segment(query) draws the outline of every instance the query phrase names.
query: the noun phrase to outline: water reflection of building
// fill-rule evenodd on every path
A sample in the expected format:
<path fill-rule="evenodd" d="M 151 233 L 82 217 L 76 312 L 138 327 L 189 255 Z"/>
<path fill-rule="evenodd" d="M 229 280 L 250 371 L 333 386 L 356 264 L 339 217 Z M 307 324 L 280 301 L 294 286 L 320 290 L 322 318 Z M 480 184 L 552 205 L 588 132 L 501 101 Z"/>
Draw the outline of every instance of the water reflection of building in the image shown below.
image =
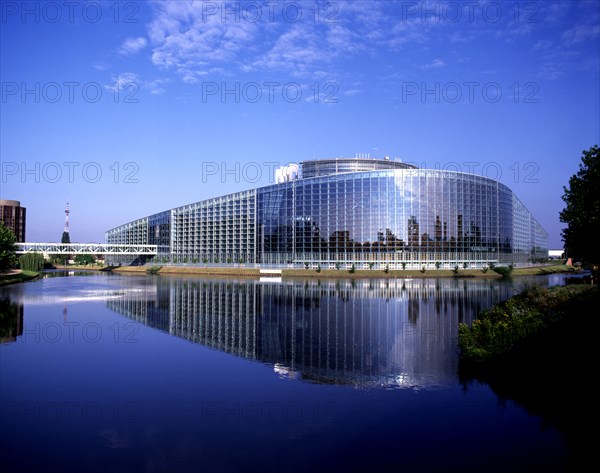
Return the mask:
<path fill-rule="evenodd" d="M 451 279 L 417 280 L 294 281 L 281 284 L 267 284 L 246 280 L 208 280 L 169 278 L 157 278 L 157 293 L 148 292 L 148 298 L 126 298 L 108 300 L 107 305 L 112 309 L 142 323 L 196 343 L 250 359 L 273 364 L 277 372 L 323 383 L 395 386 L 418 386 L 454 382 L 457 366 L 457 334 L 459 321 L 470 323 L 479 311 L 510 295 L 511 286 L 495 282 Z"/>

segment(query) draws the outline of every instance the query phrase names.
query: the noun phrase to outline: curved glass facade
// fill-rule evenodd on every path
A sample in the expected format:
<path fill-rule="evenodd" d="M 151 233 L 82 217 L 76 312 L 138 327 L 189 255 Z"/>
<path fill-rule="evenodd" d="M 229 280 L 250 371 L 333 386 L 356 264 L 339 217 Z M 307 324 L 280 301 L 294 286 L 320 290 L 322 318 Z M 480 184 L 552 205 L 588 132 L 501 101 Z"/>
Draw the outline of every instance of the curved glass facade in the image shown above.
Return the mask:
<path fill-rule="evenodd" d="M 270 265 L 317 266 L 324 268 L 355 265 L 356 269 L 388 267 L 392 269 L 452 269 L 456 266 L 481 267 L 493 264 L 521 264 L 547 256 L 547 234 L 526 208 L 507 186 L 491 179 L 471 174 L 448 171 L 408 168 L 351 172 L 345 171 L 307 179 L 303 164 L 303 178 L 195 203 L 142 219 L 111 230 L 105 235 L 108 243 L 146 243 L 159 245 L 159 261 L 179 263 L 262 263 Z"/>

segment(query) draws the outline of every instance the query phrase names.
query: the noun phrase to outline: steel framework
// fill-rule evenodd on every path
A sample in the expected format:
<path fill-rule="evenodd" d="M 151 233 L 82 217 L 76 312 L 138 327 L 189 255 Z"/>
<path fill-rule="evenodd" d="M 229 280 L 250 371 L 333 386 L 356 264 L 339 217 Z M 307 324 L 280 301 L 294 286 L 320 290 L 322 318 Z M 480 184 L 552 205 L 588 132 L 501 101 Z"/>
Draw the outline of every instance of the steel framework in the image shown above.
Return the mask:
<path fill-rule="evenodd" d="M 113 244 L 85 243 L 73 243 L 69 244 L 55 243 L 15 243 L 18 248 L 16 254 L 22 254 L 36 252 L 46 254 L 62 254 L 66 255 L 87 254 L 134 255 L 156 255 L 157 251 L 157 245 Z"/>

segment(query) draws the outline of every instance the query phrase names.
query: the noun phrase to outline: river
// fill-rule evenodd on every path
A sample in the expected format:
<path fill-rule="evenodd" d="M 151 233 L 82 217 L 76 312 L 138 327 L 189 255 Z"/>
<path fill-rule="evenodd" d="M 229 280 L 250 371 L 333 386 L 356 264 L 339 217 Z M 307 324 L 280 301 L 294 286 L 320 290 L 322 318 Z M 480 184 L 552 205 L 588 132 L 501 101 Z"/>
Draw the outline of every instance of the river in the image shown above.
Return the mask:
<path fill-rule="evenodd" d="M 471 323 L 481 311 L 531 285 L 562 285 L 562 275 L 539 276 L 508 281 L 493 279 L 382 279 L 269 281 L 57 271 L 31 282 L 0 288 L 0 313 L 3 319 L 0 349 L 1 438 L 3 471 L 167 472 L 264 472 L 345 471 L 469 472 L 566 471 L 569 453 L 562 433 L 515 403 L 499 399 L 486 384 L 458 381 L 458 323 Z"/>

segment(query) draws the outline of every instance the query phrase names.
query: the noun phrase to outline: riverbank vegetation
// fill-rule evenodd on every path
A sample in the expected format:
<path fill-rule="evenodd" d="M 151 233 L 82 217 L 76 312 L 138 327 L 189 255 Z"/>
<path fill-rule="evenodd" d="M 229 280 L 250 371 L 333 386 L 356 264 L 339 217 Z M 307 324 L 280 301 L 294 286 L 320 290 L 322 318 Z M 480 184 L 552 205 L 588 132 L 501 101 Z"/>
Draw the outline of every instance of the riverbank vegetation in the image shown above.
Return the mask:
<path fill-rule="evenodd" d="M 40 273 L 32 271 L 22 270 L 14 270 L 0 273 L 0 286 L 24 282 L 36 279 L 40 276 Z"/>
<path fill-rule="evenodd" d="M 158 274 L 159 272 L 162 268 L 162 266 L 151 266 L 146 268 L 146 272 L 149 274 Z"/>
<path fill-rule="evenodd" d="M 570 177 L 568 184 L 565 188 L 562 198 L 565 203 L 565 208 L 559 213 L 560 221 L 568 225 L 561 231 L 567 256 L 579 262 L 586 263 L 598 271 L 597 267 L 600 263 L 600 249 L 596 240 L 600 231 L 600 194 L 597 189 L 600 184 L 600 148 L 596 145 L 582 153 L 578 172 Z"/>
<path fill-rule="evenodd" d="M 0 219 L 0 271 L 4 271 L 13 267 L 17 260 L 16 253 L 17 248 L 15 244 L 16 242 L 16 237 L 12 230 L 5 226 L 4 222 Z"/>
<path fill-rule="evenodd" d="M 43 254 L 34 252 L 30 253 L 23 254 L 19 256 L 19 267 L 24 270 L 34 272 L 39 272 L 44 269 L 45 261 Z"/>
<path fill-rule="evenodd" d="M 578 312 L 593 311 L 598 298 L 596 285 L 577 285 L 557 286 L 549 288 L 533 287 L 481 313 L 471 326 L 463 323 L 459 325 L 459 341 L 462 363 L 474 368 L 508 362 L 518 353 L 519 357 L 529 351 L 533 340 L 547 333 L 552 333 L 558 327 L 565 323 L 571 323 L 567 319 L 577 316 Z"/>
<path fill-rule="evenodd" d="M 573 284 L 548 288 L 531 288 L 481 314 L 471 327 L 461 324 L 458 329 L 460 350 L 459 377 L 466 390 L 473 381 L 487 383 L 503 403 L 509 401 L 515 402 L 524 407 L 530 415 L 541 416 L 543 429 L 554 427 L 565 437 L 569 452 L 569 463 L 567 471 L 584 471 L 586 463 L 593 459 L 594 446 L 592 439 L 583 427 L 597 404 L 595 392 L 589 384 L 595 375 L 596 368 L 598 321 L 597 312 L 599 293 L 597 285 Z"/>

